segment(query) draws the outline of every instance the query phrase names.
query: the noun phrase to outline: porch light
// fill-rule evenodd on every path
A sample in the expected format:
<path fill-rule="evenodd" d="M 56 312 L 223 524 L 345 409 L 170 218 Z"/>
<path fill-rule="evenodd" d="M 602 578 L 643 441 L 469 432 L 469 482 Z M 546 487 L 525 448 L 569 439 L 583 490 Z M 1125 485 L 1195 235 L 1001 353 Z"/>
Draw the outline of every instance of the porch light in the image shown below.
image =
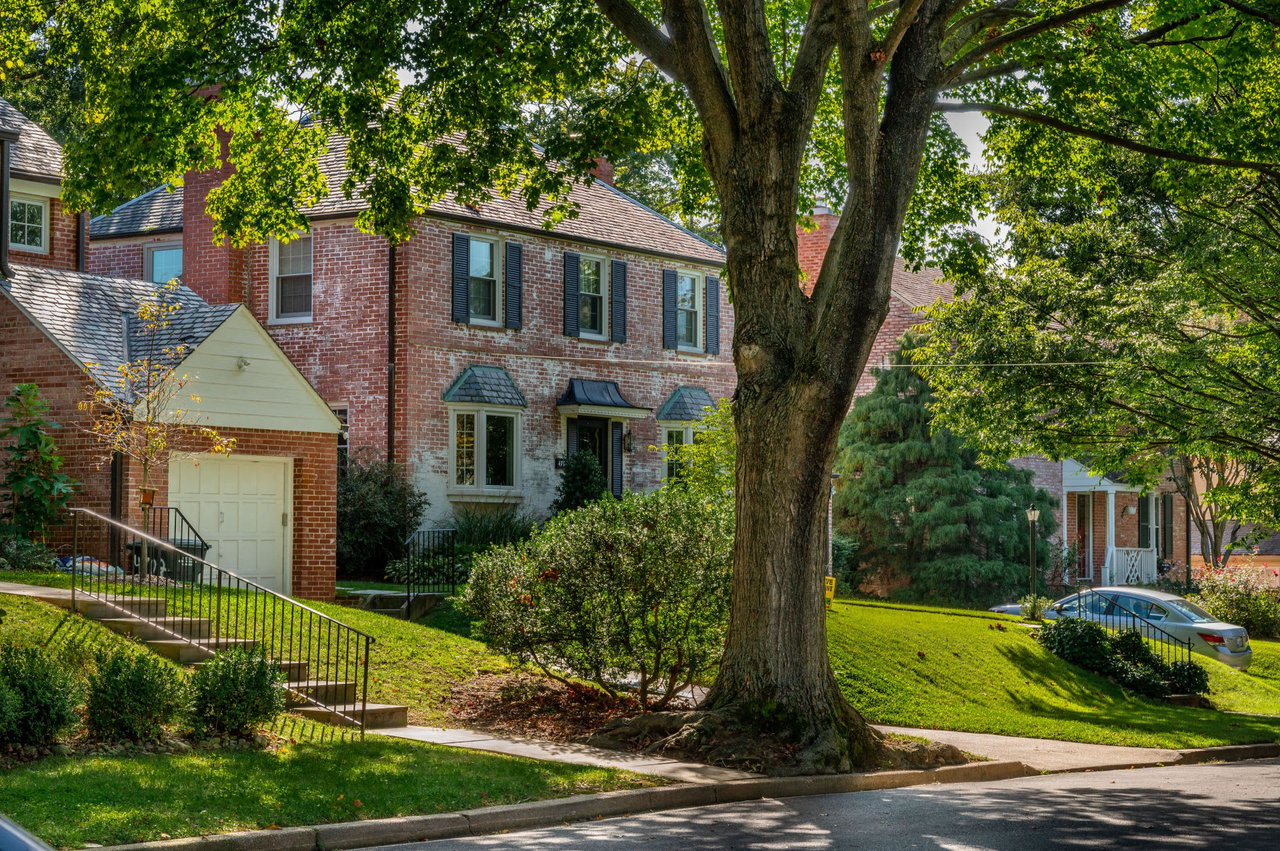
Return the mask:
<path fill-rule="evenodd" d="M 1033 506 L 1026 509 L 1026 515 L 1030 523 L 1034 523 L 1038 522 L 1040 515 L 1040 511 L 1037 507 Z"/>

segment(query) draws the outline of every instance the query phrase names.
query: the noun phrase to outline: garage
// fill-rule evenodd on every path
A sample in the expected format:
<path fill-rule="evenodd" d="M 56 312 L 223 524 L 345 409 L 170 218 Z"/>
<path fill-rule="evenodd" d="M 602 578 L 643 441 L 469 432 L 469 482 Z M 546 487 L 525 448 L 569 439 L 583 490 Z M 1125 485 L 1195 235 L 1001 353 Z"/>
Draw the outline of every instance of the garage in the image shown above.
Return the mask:
<path fill-rule="evenodd" d="M 169 504 L 179 508 L 210 546 L 207 560 L 252 582 L 281 593 L 288 593 L 291 585 L 288 576 L 292 479 L 291 459 L 233 455 L 228 457 L 201 455 L 171 459 L 169 471 Z"/>

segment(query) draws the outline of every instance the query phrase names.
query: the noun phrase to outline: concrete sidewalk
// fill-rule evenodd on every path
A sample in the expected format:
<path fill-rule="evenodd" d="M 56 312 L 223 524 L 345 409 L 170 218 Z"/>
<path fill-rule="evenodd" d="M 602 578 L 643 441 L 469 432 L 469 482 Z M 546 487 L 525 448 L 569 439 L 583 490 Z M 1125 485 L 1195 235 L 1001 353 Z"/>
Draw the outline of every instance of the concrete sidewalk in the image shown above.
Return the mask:
<path fill-rule="evenodd" d="M 406 726 L 407 727 L 369 730 L 369 734 L 383 735 L 448 746 L 543 760 L 620 769 L 662 777 L 675 782 L 705 784 L 745 779 L 760 776 L 743 771 L 701 764 L 681 762 L 665 757 L 601 749 L 582 744 L 552 742 L 522 737 L 506 737 L 467 729 Z"/>
<path fill-rule="evenodd" d="M 914 736 L 952 745 L 963 751 L 995 760 L 1021 762 L 1038 771 L 1051 773 L 1141 766 L 1169 765 L 1181 761 L 1184 752 L 1177 750 L 1116 746 L 998 735 L 872 725 L 882 733 Z"/>

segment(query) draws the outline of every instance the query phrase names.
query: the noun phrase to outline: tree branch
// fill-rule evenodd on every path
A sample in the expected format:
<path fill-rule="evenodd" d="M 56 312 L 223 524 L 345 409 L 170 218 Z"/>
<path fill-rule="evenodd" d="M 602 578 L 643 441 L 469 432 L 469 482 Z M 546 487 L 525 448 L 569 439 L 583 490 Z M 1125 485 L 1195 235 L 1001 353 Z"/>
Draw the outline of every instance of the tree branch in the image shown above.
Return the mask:
<path fill-rule="evenodd" d="M 1072 125 L 1053 117 L 1030 111 L 993 103 L 939 103 L 933 108 L 939 112 L 963 112 L 978 111 L 1020 119 L 1050 127 L 1057 130 L 1148 155 L 1192 164 L 1243 169 L 1276 175 L 1280 165 L 1269 163 L 1197 155 L 1160 148 L 1111 134 Z"/>
<path fill-rule="evenodd" d="M 665 25 L 675 52 L 675 61 L 680 70 L 679 80 L 684 83 L 702 118 L 703 131 L 712 148 L 713 159 L 720 164 L 727 160 L 739 130 L 739 115 L 725 67 L 721 59 L 706 8 L 701 0 L 662 0 Z"/>
<path fill-rule="evenodd" d="M 815 104 L 828 68 L 835 44 L 834 33 L 834 5 L 828 0 L 817 0 L 811 4 L 808 19 L 798 48 L 788 88 L 792 95 L 806 101 L 812 97 Z"/>
<path fill-rule="evenodd" d="M 629 41 L 662 71 L 673 78 L 680 79 L 679 71 L 671 39 L 663 33 L 644 15 L 627 0 L 596 0 L 596 4 L 601 11 Z"/>
<path fill-rule="evenodd" d="M 894 20 L 889 31 L 881 42 L 880 49 L 884 51 L 886 58 L 880 62 L 885 62 L 892 58 L 908 28 L 915 23 L 917 15 L 923 4 L 923 0 L 906 0 Z"/>
<path fill-rule="evenodd" d="M 1096 1 L 1049 17 L 1042 20 L 1016 29 L 986 41 L 957 60 L 948 70 L 947 79 L 953 77 L 985 57 L 1015 43 L 1047 31 L 1057 29 L 1066 24 L 1092 14 L 1127 5 L 1133 0 L 1094 0 Z"/>
<path fill-rule="evenodd" d="M 993 78 L 994 77 L 1009 75 L 1028 70 L 1024 63 L 1011 61 L 978 69 L 960 75 L 944 87 L 944 91 Z"/>
<path fill-rule="evenodd" d="M 1277 27 L 1280 27 L 1280 17 L 1267 11 L 1258 9 L 1235 0 L 1219 0 L 1224 4 L 1246 15 L 1260 19 Z"/>

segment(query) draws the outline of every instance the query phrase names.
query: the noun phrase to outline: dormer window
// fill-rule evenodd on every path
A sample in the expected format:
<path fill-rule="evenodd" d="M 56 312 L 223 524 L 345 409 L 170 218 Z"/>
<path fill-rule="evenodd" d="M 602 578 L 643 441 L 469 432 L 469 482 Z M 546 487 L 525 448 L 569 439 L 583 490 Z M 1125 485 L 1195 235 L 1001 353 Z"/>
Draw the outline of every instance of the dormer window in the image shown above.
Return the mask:
<path fill-rule="evenodd" d="M 9 243 L 11 249 L 39 253 L 48 253 L 48 207 L 46 201 L 15 197 L 10 201 L 11 209 Z"/>

